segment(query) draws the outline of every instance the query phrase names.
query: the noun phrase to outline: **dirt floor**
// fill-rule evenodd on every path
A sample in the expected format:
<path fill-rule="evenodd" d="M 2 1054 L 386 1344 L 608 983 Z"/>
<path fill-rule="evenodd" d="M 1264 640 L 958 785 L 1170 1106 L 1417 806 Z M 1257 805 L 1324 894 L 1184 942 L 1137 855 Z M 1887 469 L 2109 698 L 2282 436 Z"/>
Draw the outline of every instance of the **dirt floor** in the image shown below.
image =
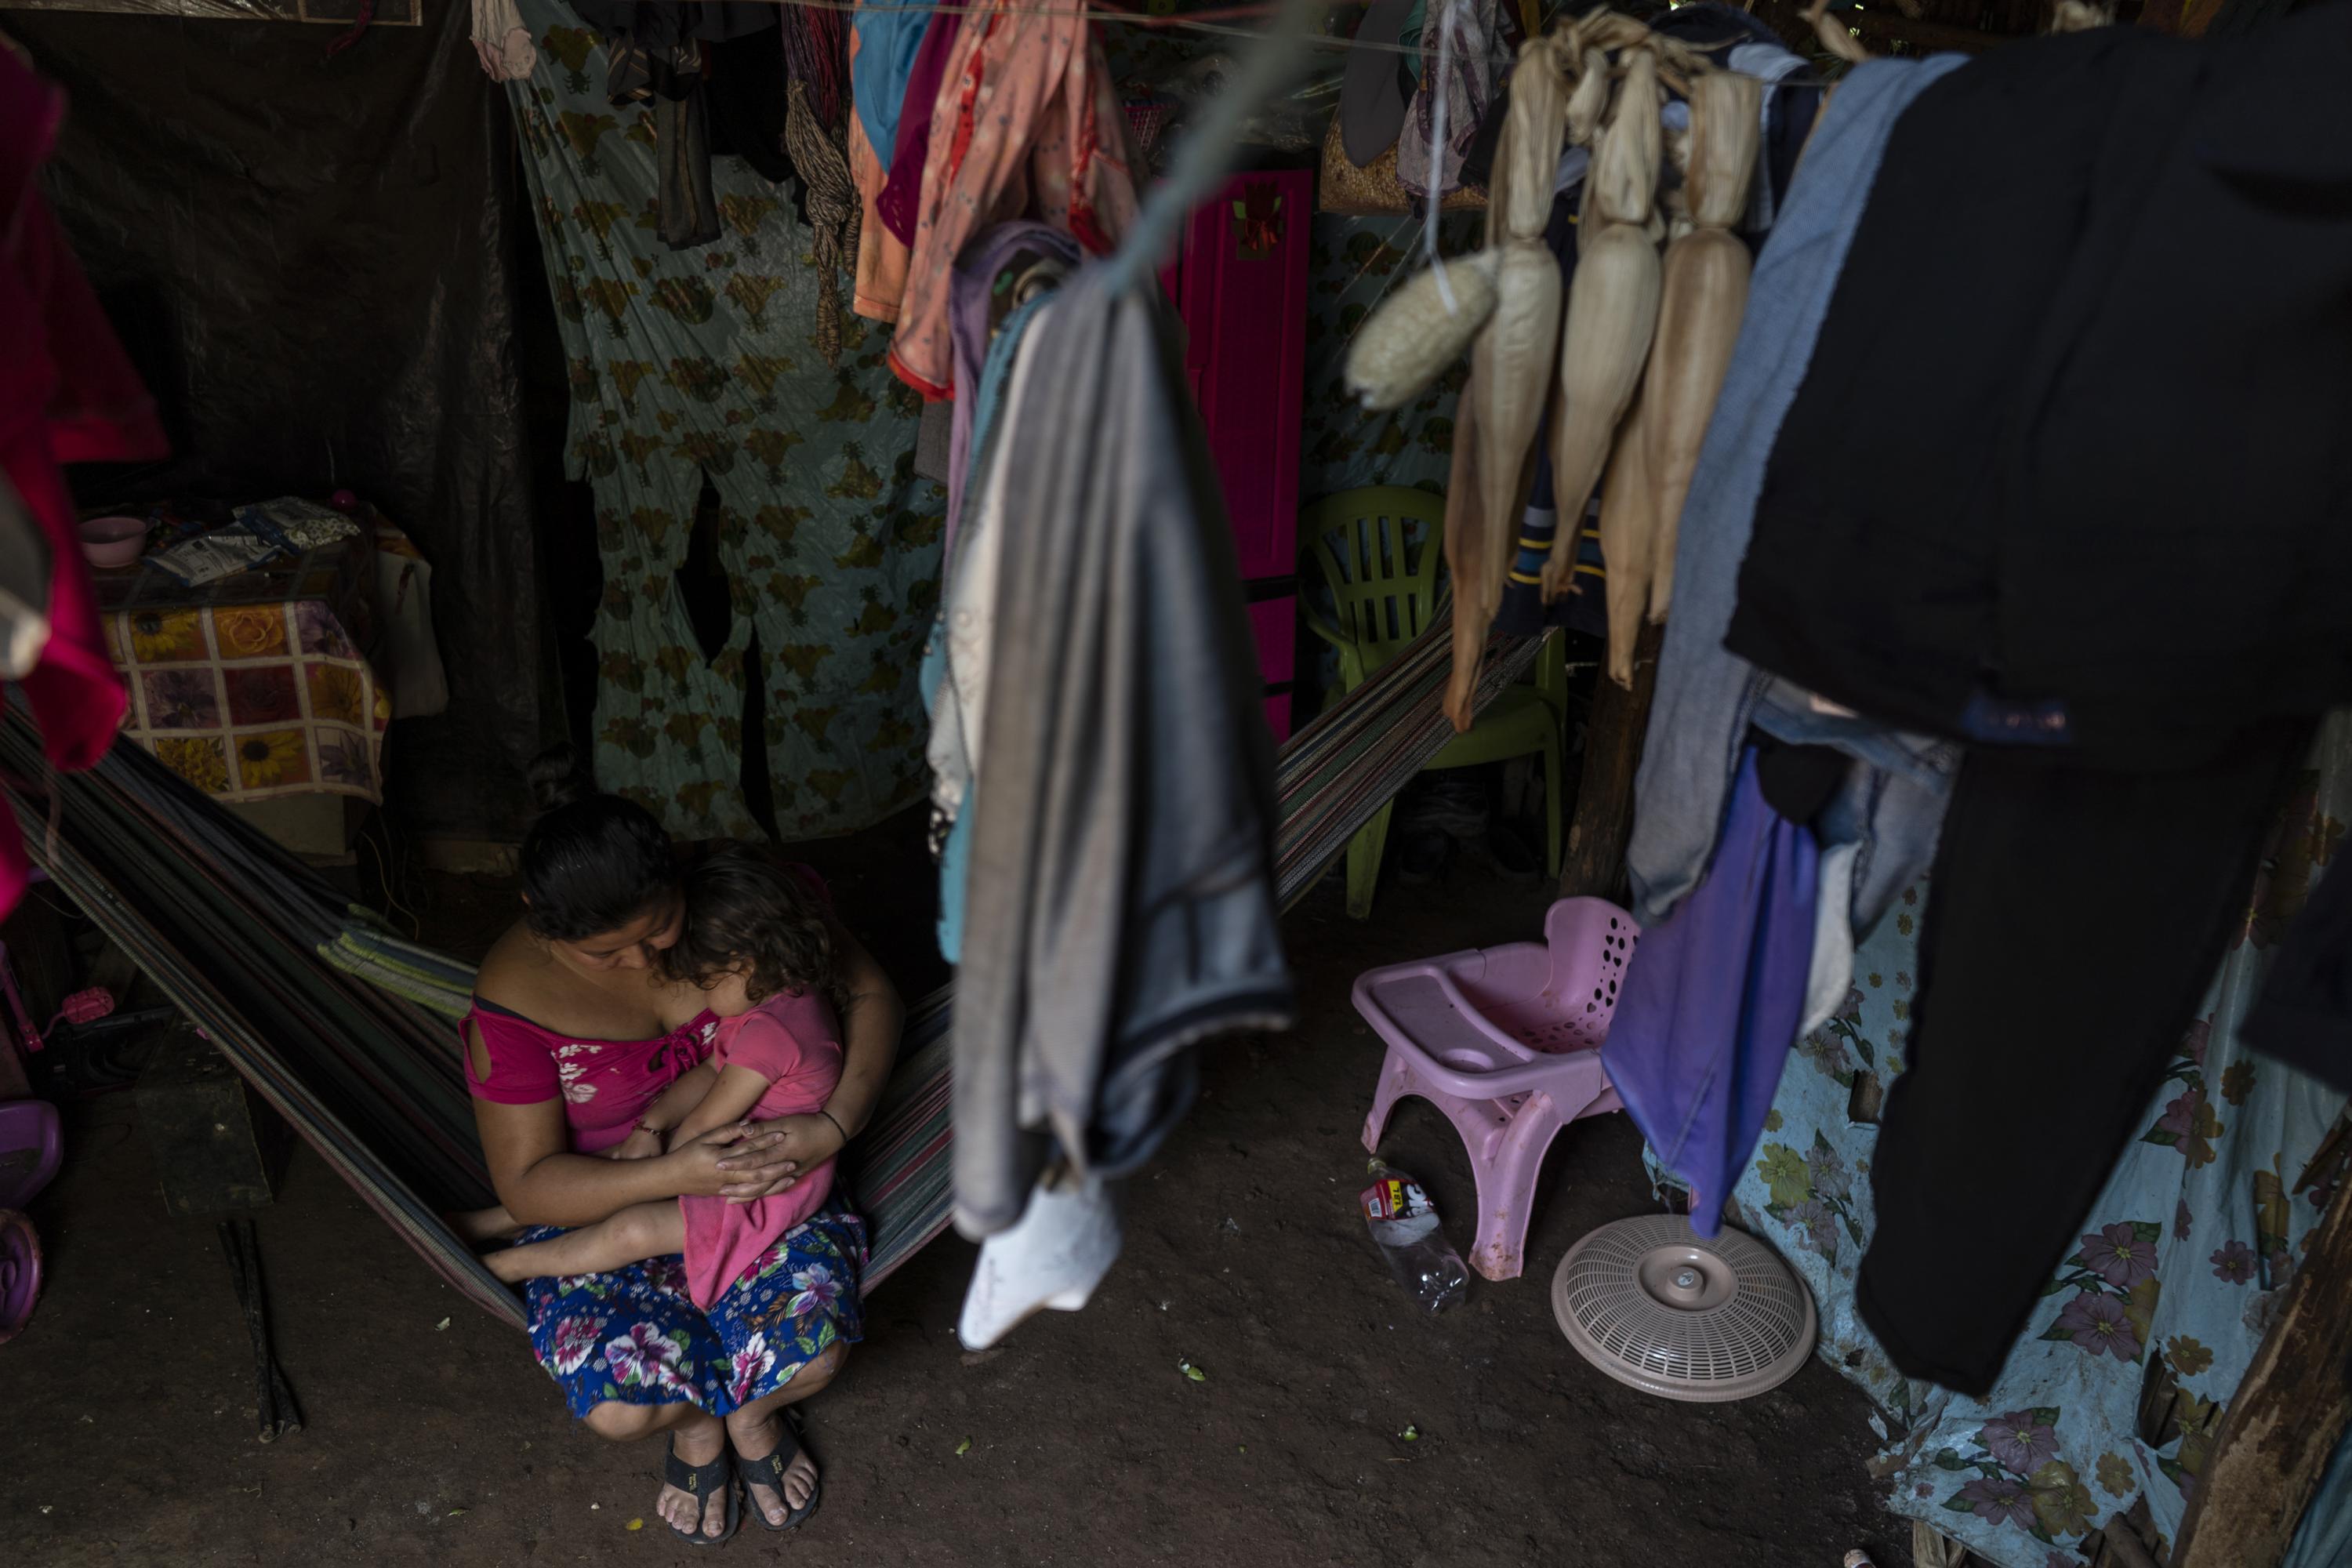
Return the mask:
<path fill-rule="evenodd" d="M 1328 883 L 1288 923 L 1304 1020 L 1292 1035 L 1213 1046 L 1202 1101 L 1129 1196 L 1126 1254 L 1086 1312 L 1034 1319 L 992 1353 L 962 1353 L 952 1331 L 974 1249 L 944 1238 L 883 1287 L 842 1382 L 805 1408 L 825 1477 L 823 1511 L 793 1537 L 746 1528 L 724 1551 L 741 1557 L 941 1564 L 1545 1564 L 1832 1565 L 1857 1545 L 1891 1568 L 1909 1531 L 1884 1512 L 1862 1465 L 1874 1446 L 1864 1397 L 1818 1362 L 1775 1393 L 1726 1407 L 1670 1404 L 1621 1387 L 1574 1356 L 1553 1324 L 1548 1279 L 1570 1242 L 1597 1223 L 1654 1209 L 1633 1129 L 1617 1116 L 1580 1124 L 1555 1145 L 1519 1281 L 1473 1284 L 1465 1305 L 1432 1320 L 1390 1281 L 1353 1207 L 1365 1163 L 1360 1131 L 1380 1053 L 1347 1000 L 1353 975 L 1379 963 L 1536 934 L 1546 897 L 1463 868 L 1436 889 L 1385 889 L 1373 923 L 1348 922 Z M 167 1217 L 127 1093 L 73 1107 L 65 1173 L 32 1209 L 48 1253 L 49 1285 L 29 1330 L 0 1351 L 0 1557 L 7 1564 L 614 1563 L 683 1557 L 652 1512 L 658 1451 L 605 1445 L 575 1426 L 520 1340 L 447 1289 L 315 1158 L 298 1152 L 276 1205 L 257 1213 L 282 1363 L 305 1412 L 305 1430 L 266 1447 L 255 1440 L 252 1356 L 211 1221 Z M 902 836 L 873 855 L 840 846 L 816 857 L 877 951 L 925 952 L 926 873 Z M 1463 1246 L 1471 1190 L 1463 1151 L 1434 1110 L 1408 1101 L 1383 1146 L 1390 1160 L 1424 1177 Z M 503 888 L 439 888 L 428 922 L 449 943 L 485 942 L 512 907 Z M 905 962 L 910 995 L 932 974 Z"/>

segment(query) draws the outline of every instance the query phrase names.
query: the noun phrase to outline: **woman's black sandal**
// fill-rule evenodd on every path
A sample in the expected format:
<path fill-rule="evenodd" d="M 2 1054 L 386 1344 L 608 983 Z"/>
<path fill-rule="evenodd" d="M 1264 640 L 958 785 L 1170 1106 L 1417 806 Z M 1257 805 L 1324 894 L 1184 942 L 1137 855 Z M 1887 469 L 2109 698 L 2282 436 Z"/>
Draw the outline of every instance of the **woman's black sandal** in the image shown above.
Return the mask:
<path fill-rule="evenodd" d="M 738 1531 L 740 1521 L 730 1450 L 724 1450 L 713 1460 L 702 1466 L 689 1466 L 676 1453 L 673 1438 L 667 1457 L 664 1479 L 667 1485 L 695 1499 L 698 1506 L 695 1528 L 690 1531 L 669 1525 L 675 1534 L 695 1546 L 716 1546 L 725 1543 Z M 701 1526 L 710 1490 L 713 1487 L 724 1488 L 725 1522 L 723 1532 L 715 1538 L 705 1533 Z"/>
<path fill-rule="evenodd" d="M 736 1456 L 736 1467 L 746 1484 L 746 1510 L 766 1530 L 777 1533 L 797 1528 L 816 1511 L 822 1498 L 822 1475 L 803 1505 L 791 1509 L 783 1481 L 793 1460 L 803 1449 L 797 1414 L 786 1408 L 778 1422 L 779 1443 L 770 1455 L 755 1459 Z M 749 1493 L 751 1484 L 770 1488 L 790 1511 L 782 1525 L 770 1523 L 765 1511 Z"/>

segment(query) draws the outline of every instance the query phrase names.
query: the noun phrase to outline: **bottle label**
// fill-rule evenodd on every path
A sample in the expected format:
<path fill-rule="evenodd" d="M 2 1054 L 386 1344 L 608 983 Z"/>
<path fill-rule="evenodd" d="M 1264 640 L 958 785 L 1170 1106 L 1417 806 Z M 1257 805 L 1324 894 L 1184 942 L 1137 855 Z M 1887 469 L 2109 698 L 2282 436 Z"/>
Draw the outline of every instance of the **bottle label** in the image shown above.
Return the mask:
<path fill-rule="evenodd" d="M 1376 1223 L 1433 1214 L 1433 1206 L 1419 1183 L 1408 1179 L 1391 1176 L 1376 1183 L 1362 1194 L 1362 1205 L 1368 1221 Z"/>

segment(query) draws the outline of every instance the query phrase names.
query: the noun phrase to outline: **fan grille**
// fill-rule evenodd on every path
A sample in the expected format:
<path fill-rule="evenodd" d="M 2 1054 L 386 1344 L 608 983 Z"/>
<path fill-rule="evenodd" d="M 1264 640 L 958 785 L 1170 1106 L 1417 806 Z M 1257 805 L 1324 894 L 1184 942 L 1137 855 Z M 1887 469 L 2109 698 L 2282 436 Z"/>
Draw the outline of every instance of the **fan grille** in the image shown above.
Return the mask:
<path fill-rule="evenodd" d="M 1648 1393 L 1686 1401 L 1718 1402 L 1747 1397 L 1776 1386 L 1794 1373 L 1812 1348 L 1817 1321 L 1811 1296 L 1772 1251 L 1746 1235 L 1729 1230 L 1712 1239 L 1697 1237 L 1679 1215 L 1646 1215 L 1620 1220 L 1590 1232 L 1572 1247 L 1555 1273 L 1552 1293 L 1555 1314 L 1570 1344 L 1609 1375 Z"/>

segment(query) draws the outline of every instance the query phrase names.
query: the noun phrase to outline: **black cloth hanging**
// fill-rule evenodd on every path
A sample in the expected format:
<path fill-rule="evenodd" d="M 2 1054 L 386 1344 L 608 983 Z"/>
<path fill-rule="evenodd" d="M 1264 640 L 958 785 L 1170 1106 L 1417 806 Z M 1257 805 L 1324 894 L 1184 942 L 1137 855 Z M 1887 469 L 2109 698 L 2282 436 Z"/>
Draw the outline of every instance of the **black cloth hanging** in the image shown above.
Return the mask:
<path fill-rule="evenodd" d="M 608 55 L 606 97 L 616 107 L 650 100 L 654 107 L 658 191 L 658 233 L 672 250 L 696 247 L 717 240 L 723 230 L 712 195 L 711 51 L 730 40 L 748 38 L 778 26 L 776 7 L 749 0 L 573 0 L 575 13 L 603 37 Z M 755 123 L 746 128 L 747 109 L 730 71 L 725 126 L 731 137 L 760 134 Z M 764 177 L 774 179 L 791 172 L 790 163 L 772 138 L 768 153 L 751 157 Z M 783 85 L 780 78 L 772 85 L 780 101 Z"/>
<path fill-rule="evenodd" d="M 2341 1091 L 2352 1094 L 2352 874 L 2330 871 L 2286 931 L 2256 1004 L 2239 1027 L 2252 1047 Z"/>
<path fill-rule="evenodd" d="M 2149 1097 L 2244 910 L 2259 853 L 2320 714 L 2352 687 L 2352 100 L 2334 79 L 2352 47 L 2352 6 L 2331 5 L 2231 45 L 2193 44 L 2116 27 L 2011 45 L 1931 86 L 1896 126 L 1807 373 L 1770 458 L 1727 647 L 1874 719 L 1974 742 L 1956 781 L 1930 882 L 1906 1070 L 1890 1091 L 1872 1173 L 1878 1224 L 1856 1284 L 1861 1315 L 1902 1372 L 1972 1394 L 1987 1391 Z"/>
<path fill-rule="evenodd" d="M 2212 46 L 2116 27 L 2032 40 L 1989 54 L 1928 89 L 1896 127 L 1804 380 L 1771 456 L 1727 646 L 1838 702 L 1913 730 L 2001 743 L 2031 736 L 2116 766 L 2162 767 L 2211 757 L 2262 715 L 2314 715 L 2352 695 L 2352 99 L 2335 74 L 2352 51 L 2352 5 L 2323 5 L 2254 37 Z"/>
<path fill-rule="evenodd" d="M 2146 1109 L 2208 985 L 2251 893 L 2258 854 L 2313 734 L 2309 722 L 2275 721 L 2218 760 L 2191 769 L 2148 773 L 2072 765 L 2016 748 L 1970 748 L 1957 776 L 1928 885 L 1906 1068 L 1888 1090 L 1871 1172 L 1876 1226 L 1856 1277 L 1857 1309 L 1899 1371 L 1974 1396 L 1987 1393 Z"/>

